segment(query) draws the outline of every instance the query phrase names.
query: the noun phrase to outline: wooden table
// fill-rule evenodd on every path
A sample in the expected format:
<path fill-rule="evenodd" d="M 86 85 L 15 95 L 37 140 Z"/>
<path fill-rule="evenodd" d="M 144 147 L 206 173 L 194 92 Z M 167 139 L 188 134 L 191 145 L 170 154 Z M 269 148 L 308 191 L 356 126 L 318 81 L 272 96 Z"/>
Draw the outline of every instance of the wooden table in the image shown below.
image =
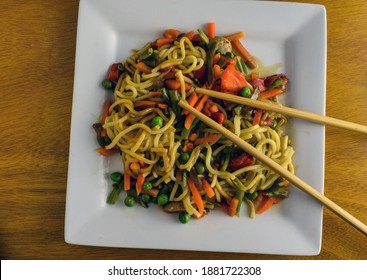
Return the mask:
<path fill-rule="evenodd" d="M 79 0 L 66 1 L 48 0 L 18 1 L 2 0 L 0 6 L 0 60 L 1 66 L 0 77 L 1 91 L 0 114 L 1 118 L 0 181 L 1 198 L 0 207 L 0 259 L 367 259 L 367 238 L 328 210 L 324 211 L 322 250 L 318 256 L 311 257 L 201 252 L 130 249 L 90 247 L 69 245 L 64 242 L 64 222 L 69 143 L 77 21 Z M 327 115 L 367 125 L 367 0 L 310 1 L 297 2 L 325 4 L 327 11 L 328 38 L 327 89 Z M 367 224 L 367 136 L 334 128 L 326 127 L 326 150 L 325 195 Z"/>

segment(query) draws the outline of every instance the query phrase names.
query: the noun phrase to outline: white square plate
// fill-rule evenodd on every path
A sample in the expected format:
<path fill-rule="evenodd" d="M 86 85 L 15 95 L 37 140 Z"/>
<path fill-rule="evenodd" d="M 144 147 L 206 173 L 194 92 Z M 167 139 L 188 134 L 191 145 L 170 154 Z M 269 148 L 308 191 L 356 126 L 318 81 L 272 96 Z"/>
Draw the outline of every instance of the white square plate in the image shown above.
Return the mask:
<path fill-rule="evenodd" d="M 239 31 L 246 31 L 245 43 L 250 52 L 266 65 L 281 63 L 279 71 L 285 73 L 290 81 L 289 90 L 284 97 L 284 103 L 289 106 L 321 114 L 325 114 L 326 64 L 326 12 L 324 6 L 306 4 L 231 0 L 227 1 L 215 0 L 159 0 L 155 1 L 141 0 L 81 0 L 79 10 L 70 147 L 65 226 L 65 239 L 67 243 L 98 246 L 235 252 L 275 254 L 312 255 L 318 254 L 321 248 L 322 218 L 322 205 L 292 186 L 289 198 L 266 213 L 253 219 L 248 218 L 246 211 L 242 210 L 241 217 L 230 218 L 223 213 L 215 212 L 200 220 L 192 219 L 189 224 L 181 225 L 173 215 L 169 215 L 153 206 L 147 210 L 141 207 L 124 208 L 122 197 L 115 206 L 106 205 L 106 199 L 112 187 L 107 175 L 114 171 L 123 170 L 119 158 L 107 159 L 94 152 L 97 144 L 92 126 L 97 121 L 106 93 L 100 85 L 111 63 L 125 60 L 134 48 L 139 48 L 158 37 L 164 29 L 173 28 L 186 31 L 204 27 L 208 21 L 217 22 L 217 33 L 225 35 Z M 319 191 L 323 193 L 324 173 L 324 126 L 294 119 L 288 126 L 296 153 L 294 159 L 297 175 Z"/>

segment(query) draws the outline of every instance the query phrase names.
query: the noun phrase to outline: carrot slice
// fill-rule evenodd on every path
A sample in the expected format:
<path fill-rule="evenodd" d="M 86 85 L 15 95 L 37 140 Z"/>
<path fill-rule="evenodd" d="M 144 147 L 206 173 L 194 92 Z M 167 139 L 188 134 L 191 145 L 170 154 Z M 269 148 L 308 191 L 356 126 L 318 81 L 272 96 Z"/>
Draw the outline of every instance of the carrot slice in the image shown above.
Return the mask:
<path fill-rule="evenodd" d="M 208 95 L 202 95 L 198 101 L 195 105 L 194 108 L 199 111 L 201 111 L 203 108 L 205 103 L 209 97 Z M 194 121 L 195 117 L 193 114 L 189 113 L 186 117 L 184 125 L 186 129 L 190 129 L 191 126 L 193 121 Z"/>
<path fill-rule="evenodd" d="M 256 211 L 256 214 L 261 214 L 268 210 L 274 204 L 278 203 L 281 199 L 277 198 L 269 197 L 265 197 L 259 206 Z"/>
<path fill-rule="evenodd" d="M 146 190 L 142 189 L 141 192 L 143 194 L 147 194 L 153 197 L 157 197 L 159 193 L 159 189 L 155 188 L 151 188 L 153 189 Z"/>
<path fill-rule="evenodd" d="M 261 92 L 259 96 L 266 99 L 274 97 L 284 92 L 283 91 L 281 88 L 275 88 Z"/>
<path fill-rule="evenodd" d="M 217 80 L 221 75 L 221 68 L 218 64 L 214 64 L 213 69 L 214 80 Z"/>
<path fill-rule="evenodd" d="M 160 47 L 164 45 L 173 43 L 175 39 L 173 38 L 158 38 L 155 42 L 155 46 L 158 47 Z"/>
<path fill-rule="evenodd" d="M 176 90 L 180 89 L 181 85 L 180 81 L 176 79 L 167 79 L 166 81 L 165 79 L 165 84 L 168 89 Z"/>
<path fill-rule="evenodd" d="M 124 172 L 124 189 L 125 191 L 130 190 L 131 186 L 131 177 L 129 173 L 128 172 Z"/>
<path fill-rule="evenodd" d="M 180 33 L 180 31 L 175 29 L 166 29 L 163 34 L 163 37 L 166 38 L 171 38 L 176 39 Z"/>
<path fill-rule="evenodd" d="M 226 35 L 226 39 L 228 39 L 230 41 L 238 40 L 245 37 L 245 33 L 242 31 L 232 34 L 231 34 L 227 36 Z"/>
<path fill-rule="evenodd" d="M 196 133 L 192 133 L 188 138 L 189 141 L 195 141 L 197 139 L 198 135 Z"/>
<path fill-rule="evenodd" d="M 110 100 L 106 100 L 103 105 L 102 110 L 101 116 L 100 119 L 100 123 L 103 125 L 105 122 L 106 117 L 109 115 L 109 109 L 111 105 L 111 101 Z"/>
<path fill-rule="evenodd" d="M 256 109 L 253 120 L 252 124 L 255 125 L 260 124 L 261 119 L 263 112 L 262 110 L 258 109 Z"/>
<path fill-rule="evenodd" d="M 134 102 L 134 107 L 145 108 L 150 108 L 155 107 L 157 103 L 153 101 L 145 100 L 139 100 Z"/>
<path fill-rule="evenodd" d="M 216 23 L 214 22 L 209 22 L 207 25 L 207 30 L 208 34 L 207 34 L 210 39 L 213 39 L 216 35 Z"/>
<path fill-rule="evenodd" d="M 200 194 L 198 190 L 193 181 L 189 178 L 188 178 L 187 182 L 195 203 L 198 209 L 198 212 L 202 215 L 204 212 L 204 204 Z"/>
<path fill-rule="evenodd" d="M 148 74 L 150 74 L 152 72 L 152 68 L 147 65 L 143 62 L 141 62 L 143 61 L 139 62 L 135 65 L 137 69 L 143 73 Z"/>
<path fill-rule="evenodd" d="M 139 173 L 137 179 L 136 183 L 136 187 L 137 195 L 139 195 L 142 190 L 142 187 L 144 183 L 145 179 L 144 175 L 141 173 Z"/>
<path fill-rule="evenodd" d="M 213 134 L 211 135 L 206 137 L 198 138 L 195 140 L 195 144 L 198 145 L 205 144 L 216 141 L 219 139 L 219 135 L 217 134 Z"/>
<path fill-rule="evenodd" d="M 101 148 L 97 148 L 96 151 L 102 155 L 105 156 L 110 156 L 117 153 L 118 152 L 120 151 L 117 149 L 109 149 Z"/>
<path fill-rule="evenodd" d="M 251 69 L 252 67 L 252 69 L 257 67 L 257 64 L 255 60 L 248 51 L 239 40 L 234 40 L 233 42 L 232 40 L 232 45 L 243 58 L 246 62 Z"/>
<path fill-rule="evenodd" d="M 134 174 L 135 172 L 135 174 L 139 172 L 140 168 L 140 164 L 137 162 L 132 162 L 130 165 L 130 169 Z"/>
<path fill-rule="evenodd" d="M 239 204 L 239 199 L 235 197 L 231 200 L 228 210 L 228 212 L 229 216 L 233 217 L 234 216 L 237 214 L 237 208 Z"/>
<path fill-rule="evenodd" d="M 197 102 L 198 101 L 200 96 L 194 91 L 189 97 L 188 100 L 188 104 L 193 107 L 194 107 Z"/>
<path fill-rule="evenodd" d="M 191 41 L 194 37 L 195 36 L 195 32 L 194 31 L 190 31 L 186 33 L 185 36 L 186 37 Z"/>
<path fill-rule="evenodd" d="M 215 193 L 213 189 L 207 180 L 204 179 L 200 180 L 202 181 L 202 184 L 205 191 L 208 197 L 211 198 L 215 196 Z"/>

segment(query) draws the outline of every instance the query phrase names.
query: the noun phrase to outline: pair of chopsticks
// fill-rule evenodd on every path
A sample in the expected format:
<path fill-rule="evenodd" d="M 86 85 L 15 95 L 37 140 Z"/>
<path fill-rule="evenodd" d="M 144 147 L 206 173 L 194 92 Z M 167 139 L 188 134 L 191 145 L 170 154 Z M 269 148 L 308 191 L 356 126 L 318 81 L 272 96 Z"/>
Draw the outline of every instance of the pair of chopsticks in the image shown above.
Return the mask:
<path fill-rule="evenodd" d="M 256 158 L 261 162 L 269 167 L 292 183 L 300 189 L 320 202 L 340 217 L 364 234 L 367 235 L 367 226 L 360 221 L 335 203 L 309 185 L 301 179 L 259 151 L 251 145 L 207 116 L 190 106 L 184 101 L 182 100 L 177 104 L 188 111 L 203 122 L 220 133 L 248 153 Z M 197 93 L 205 94 L 215 98 L 226 100 L 236 103 L 270 111 L 281 113 L 291 116 L 300 118 L 320 123 L 327 124 L 356 131 L 367 133 L 367 127 L 362 125 L 352 123 L 295 109 L 255 100 L 228 94 L 206 89 L 196 88 Z"/>

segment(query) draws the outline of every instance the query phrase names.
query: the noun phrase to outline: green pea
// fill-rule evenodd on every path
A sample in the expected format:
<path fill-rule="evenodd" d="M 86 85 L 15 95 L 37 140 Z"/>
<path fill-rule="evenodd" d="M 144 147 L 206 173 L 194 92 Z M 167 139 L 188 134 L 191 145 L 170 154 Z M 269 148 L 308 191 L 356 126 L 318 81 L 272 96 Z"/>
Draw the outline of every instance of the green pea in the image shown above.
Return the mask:
<path fill-rule="evenodd" d="M 129 207 L 131 207 L 135 205 L 135 201 L 134 197 L 130 196 L 126 196 L 126 198 L 124 200 L 124 204 Z"/>
<path fill-rule="evenodd" d="M 152 187 L 152 183 L 148 181 L 147 181 L 143 183 L 143 189 L 146 190 L 150 190 Z"/>
<path fill-rule="evenodd" d="M 159 205 L 161 205 L 162 206 L 168 203 L 169 200 L 168 195 L 164 194 L 160 194 L 157 199 L 158 206 Z"/>
<path fill-rule="evenodd" d="M 110 177 L 113 182 L 121 182 L 123 178 L 123 175 L 119 172 L 115 172 L 111 173 Z"/>
<path fill-rule="evenodd" d="M 150 202 L 150 196 L 147 194 L 142 194 L 141 198 L 143 202 L 147 203 Z"/>
<path fill-rule="evenodd" d="M 186 152 L 184 154 L 183 152 L 180 156 L 180 159 L 181 163 L 185 164 L 189 159 L 190 157 L 190 153 Z"/>
<path fill-rule="evenodd" d="M 158 116 L 156 116 L 151 120 L 150 127 L 153 128 L 157 126 L 160 128 L 163 126 L 163 121 L 162 117 Z"/>
<path fill-rule="evenodd" d="M 249 200 L 253 200 L 256 199 L 257 195 L 258 197 L 258 192 L 256 191 L 252 193 L 247 193 L 245 194 L 246 196 Z"/>
<path fill-rule="evenodd" d="M 180 212 L 178 217 L 180 222 L 183 224 L 184 224 L 188 223 L 191 217 L 192 216 L 185 212 Z"/>
<path fill-rule="evenodd" d="M 203 163 L 199 162 L 197 162 L 194 166 L 195 170 L 197 174 L 202 174 L 206 171 L 205 166 Z"/>
<path fill-rule="evenodd" d="M 114 86 L 112 81 L 106 79 L 102 81 L 102 85 L 105 89 L 110 90 L 108 89 L 113 89 Z"/>
<path fill-rule="evenodd" d="M 240 92 L 240 96 L 248 98 L 249 97 L 251 97 L 252 93 L 250 87 L 246 86 L 242 88 Z"/>

